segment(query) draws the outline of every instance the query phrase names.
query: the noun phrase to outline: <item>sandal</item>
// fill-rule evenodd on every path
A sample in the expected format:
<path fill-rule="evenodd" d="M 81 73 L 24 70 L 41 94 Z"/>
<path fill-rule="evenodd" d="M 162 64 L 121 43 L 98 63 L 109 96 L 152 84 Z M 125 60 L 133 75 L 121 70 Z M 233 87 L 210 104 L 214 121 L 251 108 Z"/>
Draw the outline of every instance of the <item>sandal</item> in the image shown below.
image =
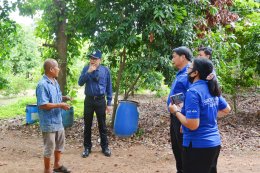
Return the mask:
<path fill-rule="evenodd" d="M 72 172 L 65 167 L 66 166 L 61 166 L 61 167 L 54 169 L 53 168 L 53 173 L 70 173 Z"/>

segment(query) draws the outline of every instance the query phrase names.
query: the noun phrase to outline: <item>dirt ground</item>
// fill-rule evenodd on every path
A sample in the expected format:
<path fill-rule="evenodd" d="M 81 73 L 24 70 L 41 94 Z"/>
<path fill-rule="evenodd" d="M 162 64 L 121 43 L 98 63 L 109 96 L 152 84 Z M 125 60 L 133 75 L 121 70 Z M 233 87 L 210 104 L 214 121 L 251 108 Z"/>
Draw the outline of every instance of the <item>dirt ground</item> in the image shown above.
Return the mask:
<path fill-rule="evenodd" d="M 92 152 L 88 158 L 81 158 L 83 133 L 83 119 L 74 120 L 74 125 L 66 130 L 66 138 L 67 140 L 65 152 L 62 158 L 62 162 L 75 173 L 172 173 L 176 172 L 175 161 L 170 145 L 169 132 L 169 116 L 165 104 L 166 98 L 154 98 L 154 96 L 140 96 L 133 99 L 140 103 L 139 110 L 139 131 L 133 136 L 126 138 L 120 138 L 114 135 L 110 127 L 108 133 L 112 155 L 110 158 L 104 156 L 101 152 L 99 144 L 99 135 L 96 120 L 94 119 L 92 134 L 92 139 L 93 145 Z M 219 126 L 222 139 L 222 147 L 218 163 L 218 173 L 260 173 L 260 167 L 260 95 L 254 92 L 248 100 L 248 96 L 239 98 L 239 103 L 238 107 L 242 110 L 250 110 L 247 112 L 240 112 L 236 115 L 232 113 L 227 118 L 219 120 Z M 43 162 L 42 153 L 43 147 L 41 135 L 38 125 L 24 125 L 24 115 L 14 119 L 4 120 L 0 120 L 0 173 L 34 173 L 43 172 Z"/>
<path fill-rule="evenodd" d="M 89 157 L 84 159 L 80 157 L 83 148 L 79 145 L 74 145 L 68 144 L 62 160 L 64 164 L 76 173 L 159 173 L 171 173 L 176 171 L 174 158 L 170 148 L 161 150 L 157 149 L 152 149 L 146 146 L 139 144 L 134 145 L 129 148 L 120 147 L 112 150 L 112 156 L 109 158 L 102 155 L 98 146 L 94 147 L 93 151 Z M 21 131 L 13 130 L 1 134 L 0 147 L 1 156 L 0 159 L 0 173 L 32 173 L 43 172 L 42 145 L 41 137 L 36 134 L 32 134 L 29 137 Z M 219 173 L 259 173 L 260 169 L 260 151 L 229 152 L 227 151 L 222 151 L 219 160 L 218 167 Z"/>

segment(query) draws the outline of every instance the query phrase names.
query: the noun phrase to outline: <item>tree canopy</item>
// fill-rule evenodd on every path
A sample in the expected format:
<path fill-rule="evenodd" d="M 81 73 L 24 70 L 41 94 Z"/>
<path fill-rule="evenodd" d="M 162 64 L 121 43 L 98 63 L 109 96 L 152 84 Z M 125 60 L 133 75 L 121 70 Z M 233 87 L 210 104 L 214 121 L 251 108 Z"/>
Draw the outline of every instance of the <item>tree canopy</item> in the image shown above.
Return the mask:
<path fill-rule="evenodd" d="M 172 67 L 169 58 L 174 47 L 187 46 L 191 48 L 195 58 L 197 49 L 201 45 L 213 47 L 213 60 L 217 69 L 219 80 L 223 86 L 225 92 L 234 93 L 236 87 L 246 87 L 259 84 L 259 3 L 252 0 L 194 0 L 190 1 L 182 0 L 145 0 L 141 1 L 135 0 L 121 1 L 85 0 L 15 0 L 10 3 L 4 0 L 1 6 L 0 36 L 4 38 L 0 42 L 1 48 L 0 52 L 1 60 L 0 71 L 3 72 L 5 59 L 13 60 L 13 73 L 22 73 L 22 67 L 30 68 L 35 65 L 33 59 L 35 53 L 31 53 L 30 48 L 23 44 L 19 44 L 23 35 L 18 26 L 9 16 L 10 12 L 18 8 L 21 15 L 33 16 L 37 14 L 41 14 L 40 18 L 36 23 L 35 35 L 41 39 L 42 44 L 40 48 L 42 59 L 55 58 L 61 67 L 61 72 L 58 78 L 63 94 L 67 94 L 76 85 L 78 77 L 77 75 L 81 69 L 77 69 L 77 63 L 81 62 L 86 59 L 86 53 L 99 48 L 104 54 L 103 63 L 111 68 L 113 79 L 113 87 L 116 92 L 115 103 L 117 103 L 118 94 L 124 92 L 125 99 L 136 90 L 143 88 L 153 90 L 160 90 L 160 86 L 164 83 L 170 85 L 176 72 Z M 4 87 L 5 81 L 1 77 L 0 87 Z"/>

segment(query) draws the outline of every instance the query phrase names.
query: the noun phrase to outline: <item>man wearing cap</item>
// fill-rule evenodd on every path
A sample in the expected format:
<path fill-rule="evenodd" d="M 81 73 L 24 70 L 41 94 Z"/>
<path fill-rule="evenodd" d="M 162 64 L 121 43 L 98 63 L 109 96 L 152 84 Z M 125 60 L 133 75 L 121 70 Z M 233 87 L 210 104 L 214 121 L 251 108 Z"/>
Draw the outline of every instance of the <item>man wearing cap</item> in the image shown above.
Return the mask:
<path fill-rule="evenodd" d="M 101 141 L 101 145 L 102 151 L 105 156 L 109 157 L 111 156 L 111 152 L 108 146 L 107 132 L 106 121 L 106 112 L 111 112 L 112 90 L 112 83 L 111 78 L 110 71 L 107 67 L 100 65 L 101 61 L 102 54 L 100 50 L 95 51 L 95 52 L 88 56 L 90 59 L 89 65 L 85 66 L 82 71 L 78 81 L 78 84 L 82 87 L 85 83 L 85 89 L 84 112 L 84 150 L 81 157 L 85 158 L 88 157 L 91 152 L 92 143 L 91 140 L 91 130 L 94 112 L 96 113 Z M 105 98 L 106 95 L 106 100 Z"/>
<path fill-rule="evenodd" d="M 187 72 L 190 64 L 190 62 L 192 59 L 192 54 L 189 48 L 185 47 L 186 46 L 182 46 L 177 48 L 173 49 L 172 58 L 172 63 L 178 70 L 175 79 L 172 84 L 170 92 L 168 97 L 167 104 L 169 106 L 171 101 L 170 100 L 170 96 L 175 94 L 182 93 L 185 95 L 186 92 L 189 87 L 190 83 L 189 84 Z M 183 173 L 182 160 L 182 143 L 183 139 L 181 131 L 181 124 L 179 120 L 172 113 L 170 116 L 171 120 L 170 127 L 170 132 L 172 147 L 173 152 L 175 157 L 177 173 Z"/>

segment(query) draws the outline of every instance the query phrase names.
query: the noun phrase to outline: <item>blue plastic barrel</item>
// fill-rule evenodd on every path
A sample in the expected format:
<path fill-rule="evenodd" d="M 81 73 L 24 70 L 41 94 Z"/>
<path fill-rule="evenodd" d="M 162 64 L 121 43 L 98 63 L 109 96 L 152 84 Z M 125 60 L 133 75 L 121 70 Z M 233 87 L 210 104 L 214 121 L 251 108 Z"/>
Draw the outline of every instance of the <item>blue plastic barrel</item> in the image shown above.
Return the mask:
<path fill-rule="evenodd" d="M 32 104 L 30 105 L 26 105 L 26 112 L 25 110 L 26 114 L 26 123 L 28 124 L 32 124 L 39 120 L 38 109 L 37 105 L 36 104 Z"/>
<path fill-rule="evenodd" d="M 71 127 L 73 125 L 74 119 L 74 111 L 73 107 L 69 107 L 71 108 L 68 110 L 62 110 L 62 120 L 64 128 Z"/>
<path fill-rule="evenodd" d="M 137 107 L 138 106 L 138 102 L 133 101 L 129 100 L 122 100 L 118 102 L 120 103 L 119 104 L 117 108 L 116 113 L 114 124 L 114 131 L 115 135 L 122 137 L 128 137 L 130 136 L 136 132 L 138 128 L 138 124 L 139 114 Z"/>

